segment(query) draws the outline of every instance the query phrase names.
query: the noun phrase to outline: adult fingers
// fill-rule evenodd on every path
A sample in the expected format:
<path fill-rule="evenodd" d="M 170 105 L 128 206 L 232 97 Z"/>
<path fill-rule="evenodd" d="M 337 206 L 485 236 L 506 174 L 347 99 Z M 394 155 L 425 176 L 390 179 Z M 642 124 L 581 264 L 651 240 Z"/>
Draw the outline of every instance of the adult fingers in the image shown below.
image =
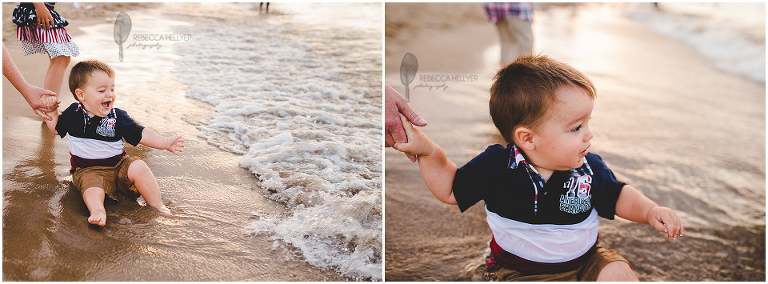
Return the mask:
<path fill-rule="evenodd" d="M 407 102 L 403 101 L 397 103 L 398 107 L 398 108 L 402 114 L 406 116 L 408 121 L 409 121 L 415 125 L 422 127 L 427 125 L 427 121 L 422 118 L 411 108 Z"/>
<path fill-rule="evenodd" d="M 52 118 L 51 117 L 47 115 L 47 113 L 39 109 L 34 109 L 34 112 L 40 117 L 45 120 L 52 120 Z"/>
<path fill-rule="evenodd" d="M 50 90 L 44 89 L 42 89 L 43 91 L 42 95 L 54 96 L 58 98 L 58 94 L 57 94 L 54 92 Z"/>
<path fill-rule="evenodd" d="M 395 142 L 390 132 L 390 131 L 387 130 L 385 134 L 385 143 L 386 147 L 392 147 L 395 143 Z"/>
<path fill-rule="evenodd" d="M 418 158 L 417 157 L 416 155 L 408 153 L 404 153 L 408 159 L 412 162 L 416 162 Z"/>
<path fill-rule="evenodd" d="M 390 145 L 397 143 L 403 143 L 408 141 L 407 136 L 403 128 L 404 126 L 398 114 L 398 116 L 393 115 L 393 116 L 387 118 L 386 124 L 386 128 L 389 132 L 393 140 Z"/>

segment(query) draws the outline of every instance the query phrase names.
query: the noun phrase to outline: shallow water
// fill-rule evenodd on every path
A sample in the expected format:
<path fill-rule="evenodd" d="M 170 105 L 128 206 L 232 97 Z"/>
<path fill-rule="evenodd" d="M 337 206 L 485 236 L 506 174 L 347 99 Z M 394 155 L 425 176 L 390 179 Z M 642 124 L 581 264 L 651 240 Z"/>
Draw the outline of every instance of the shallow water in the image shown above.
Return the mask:
<path fill-rule="evenodd" d="M 765 82 L 765 3 L 661 3 L 656 9 L 650 5 L 638 4 L 630 5 L 626 11 L 626 15 L 645 24 L 654 30 L 662 34 L 681 41 L 692 46 L 704 56 L 714 60 L 718 68 L 724 71 L 749 78 L 758 81 Z"/>
<path fill-rule="evenodd" d="M 344 275 L 332 268 L 309 264 L 300 250 L 287 243 L 262 235 L 251 234 L 246 228 L 252 223 L 264 219 L 252 214 L 259 212 L 276 220 L 293 215 L 286 206 L 267 197 L 252 173 L 238 165 L 242 156 L 224 151 L 199 137 L 198 127 L 214 111 L 210 105 L 185 97 L 188 86 L 180 80 L 174 64 L 181 56 L 173 52 L 176 45 L 184 45 L 186 41 L 161 41 L 159 49 L 126 48 L 123 62 L 118 61 L 118 49 L 112 38 L 113 24 L 107 20 L 72 32 L 84 58 L 95 58 L 110 64 L 117 73 L 117 107 L 125 110 L 137 121 L 163 135 L 182 135 L 186 141 L 185 151 L 178 157 L 170 153 L 145 147 L 126 147 L 129 154 L 138 156 L 147 162 L 158 180 L 165 204 L 171 209 L 173 216 L 161 216 L 150 208 L 132 204 L 107 203 L 108 223 L 103 229 L 87 225 L 87 210 L 78 193 L 68 182 L 69 157 L 65 139 L 55 138 L 41 127 L 39 120 L 29 115 L 21 96 L 4 96 L 3 221 L 3 280 L 88 281 L 338 281 L 358 279 L 358 275 Z M 167 4 L 157 9 L 127 11 L 133 22 L 132 34 L 176 34 L 176 28 L 194 25 L 195 13 L 207 13 L 205 5 L 192 12 L 183 9 L 187 5 Z M 70 94 L 61 97 L 66 105 L 73 101 Z M 4 82 L 4 92 L 13 89 Z M 7 47 L 18 44 L 6 41 Z M 25 108 L 12 108 L 20 103 Z"/>
<path fill-rule="evenodd" d="M 256 175 L 259 192 L 285 206 L 289 213 L 277 215 L 256 209 L 253 213 L 255 219 L 243 229 L 244 233 L 275 239 L 297 250 L 300 258 L 318 267 L 332 269 L 358 279 L 381 279 L 381 96 L 381 38 L 381 5 L 377 3 L 272 3 L 269 14 L 258 14 L 257 4 L 233 4 L 221 8 L 243 11 L 239 19 L 227 14 L 191 18 L 197 25 L 177 28 L 177 33 L 195 33 L 194 39 L 189 44 L 177 46 L 176 74 L 190 87 L 186 96 L 211 104 L 214 110 L 209 117 L 200 121 L 198 136 L 224 150 L 241 155 L 239 165 Z M 225 15 L 228 21 L 223 24 L 218 18 Z M 253 28 L 242 28 L 249 23 Z"/>
<path fill-rule="evenodd" d="M 642 281 L 765 281 L 765 86 L 763 82 L 721 71 L 713 60 L 701 55 L 694 47 L 667 37 L 626 16 L 622 7 L 564 5 L 537 12 L 534 31 L 536 50 L 568 63 L 586 73 L 597 87 L 598 95 L 590 124 L 595 136 L 591 151 L 601 156 L 619 179 L 633 185 L 659 204 L 675 209 L 686 225 L 686 236 L 670 242 L 651 227 L 622 220 L 601 220 L 601 244 L 619 250 L 631 263 Z M 386 153 L 386 280 L 475 280 L 483 274 L 482 265 L 490 237 L 482 207 L 479 203 L 462 215 L 455 206 L 442 204 L 431 195 L 421 179 L 417 167 L 396 151 L 388 149 Z M 488 116 L 488 90 L 497 64 L 498 44 L 483 42 L 498 35 L 492 25 L 474 24 L 447 30 L 426 29 L 404 37 L 409 40 L 386 50 L 399 63 L 404 52 L 412 52 L 420 59 L 419 71 L 441 74 L 477 74 L 481 79 L 476 83 L 453 83 L 447 91 L 411 90 L 411 105 L 430 123 L 423 131 L 439 144 L 457 165 L 463 165 L 490 144 L 503 143 Z M 456 54 L 479 57 L 475 65 L 464 64 L 459 68 L 448 68 L 456 64 L 439 62 Z M 387 63 L 386 82 L 402 92 L 398 71 Z M 435 46 L 452 46 L 459 33 L 464 35 L 454 49 L 434 49 Z"/>

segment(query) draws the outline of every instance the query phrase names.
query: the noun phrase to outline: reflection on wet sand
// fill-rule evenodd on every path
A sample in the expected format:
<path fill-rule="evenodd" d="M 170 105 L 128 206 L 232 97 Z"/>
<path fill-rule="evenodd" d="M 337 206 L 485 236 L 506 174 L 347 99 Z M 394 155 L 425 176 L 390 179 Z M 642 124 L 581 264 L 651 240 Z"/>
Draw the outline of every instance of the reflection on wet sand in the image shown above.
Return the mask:
<path fill-rule="evenodd" d="M 118 257 L 124 249 L 120 249 L 118 241 L 104 236 L 102 229 L 91 226 L 86 220 L 88 212 L 77 190 L 68 183 L 57 181 L 54 157 L 55 146 L 54 139 L 58 138 L 42 125 L 40 144 L 31 158 L 23 160 L 4 176 L 4 198 L 3 247 L 4 269 L 3 275 L 5 279 L 18 279 L 41 280 L 48 279 L 73 280 L 82 279 L 86 271 L 82 267 L 98 266 L 100 263 L 89 263 L 88 257 L 62 267 L 56 260 L 56 256 L 67 255 L 110 253 L 110 257 Z M 13 259 L 24 259 L 18 263 Z"/>

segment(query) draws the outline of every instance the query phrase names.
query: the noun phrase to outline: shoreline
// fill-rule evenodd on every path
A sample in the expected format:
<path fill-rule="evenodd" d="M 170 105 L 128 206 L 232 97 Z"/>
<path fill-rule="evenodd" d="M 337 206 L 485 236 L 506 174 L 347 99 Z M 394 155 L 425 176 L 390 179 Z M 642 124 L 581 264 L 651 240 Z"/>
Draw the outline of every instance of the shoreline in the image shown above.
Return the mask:
<path fill-rule="evenodd" d="M 100 44 L 87 39 L 111 29 L 111 22 L 101 18 L 89 19 L 70 17 L 62 12 L 71 21 L 69 29 L 82 54 L 72 59 L 71 65 L 84 58 L 98 58 L 114 66 L 118 75 L 118 107 L 128 111 L 135 120 L 162 135 L 180 134 L 186 141 L 185 151 L 179 156 L 144 146 L 126 146 L 127 154 L 138 156 L 148 163 L 160 185 L 164 201 L 174 216 L 160 216 L 149 208 L 107 201 L 108 223 L 103 229 L 87 225 L 87 211 L 77 191 L 69 185 L 69 159 L 67 142 L 50 134 L 17 91 L 5 80 L 3 84 L 3 141 L 4 197 L 3 224 L 3 280 L 8 281 L 332 281 L 352 280 L 332 270 L 317 268 L 290 254 L 293 249 L 261 235 L 246 234 L 243 229 L 254 217 L 255 211 L 278 215 L 286 210 L 280 203 L 269 200 L 255 184 L 255 177 L 238 163 L 241 156 L 221 150 L 198 136 L 197 124 L 213 110 L 212 106 L 186 97 L 187 87 L 170 72 L 160 73 L 139 84 L 142 77 L 154 72 L 134 64 L 116 65 L 117 48 L 112 41 L 106 50 L 93 52 Z M 21 72 L 32 85 L 41 86 L 47 63 L 46 57 L 38 54 L 24 57 L 14 36 L 4 42 Z M 158 16 L 180 19 L 178 15 L 164 13 L 160 7 L 126 10 L 133 17 L 135 29 L 141 29 L 144 18 Z M 75 101 L 64 83 L 60 96 L 63 108 Z M 176 54 L 142 53 L 160 58 L 167 67 Z M 162 113 L 161 119 L 151 119 Z"/>

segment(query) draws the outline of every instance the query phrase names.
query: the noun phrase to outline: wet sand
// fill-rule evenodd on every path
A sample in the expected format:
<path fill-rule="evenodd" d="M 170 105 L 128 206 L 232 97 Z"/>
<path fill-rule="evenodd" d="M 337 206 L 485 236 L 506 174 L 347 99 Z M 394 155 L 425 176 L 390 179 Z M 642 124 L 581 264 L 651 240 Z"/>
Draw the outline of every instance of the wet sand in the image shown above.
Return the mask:
<path fill-rule="evenodd" d="M 671 242 L 650 227 L 621 220 L 601 220 L 601 244 L 618 250 L 631 262 L 640 281 L 765 281 L 765 84 L 722 72 L 689 46 L 654 33 L 647 27 L 618 15 L 619 7 L 573 5 L 539 5 L 534 27 L 535 49 L 570 64 L 586 73 L 596 85 L 598 94 L 591 124 L 595 135 L 591 151 L 602 156 L 619 179 L 635 186 L 659 204 L 676 210 L 686 226 L 686 236 Z M 399 75 L 400 62 L 407 51 L 419 59 L 418 76 L 411 85 L 411 106 L 430 123 L 422 130 L 443 148 L 451 160 L 460 167 L 491 144 L 504 143 L 488 116 L 488 91 L 498 64 L 499 47 L 495 27 L 487 22 L 480 4 L 410 4 L 388 3 L 386 7 L 385 82 L 404 94 Z M 422 181 L 417 166 L 389 147 L 385 152 L 386 279 L 412 281 L 477 280 L 483 272 L 483 260 L 490 236 L 481 202 L 463 214 L 454 206 L 443 204 L 433 197 Z M 443 84 L 420 81 L 419 75 L 478 75 L 478 81 L 447 82 L 445 90 L 413 87 L 421 83 L 428 85 Z M 409 20 L 415 11 L 425 16 L 417 20 Z M 447 10 L 450 16 L 437 19 Z"/>
<path fill-rule="evenodd" d="M 168 152 L 144 147 L 125 146 L 128 154 L 138 156 L 147 162 L 157 178 L 166 204 L 174 216 L 161 216 L 150 208 L 107 201 L 108 223 L 103 229 L 87 224 L 88 211 L 77 190 L 70 185 L 68 142 L 49 133 L 18 92 L 4 79 L 3 88 L 3 281 L 342 281 L 350 279 L 330 270 L 319 269 L 302 261 L 291 248 L 268 238 L 244 233 L 242 228 L 254 218 L 253 211 L 278 215 L 286 212 L 283 206 L 264 197 L 260 188 L 253 187 L 255 177 L 238 165 L 238 156 L 218 149 L 197 136 L 196 124 L 210 114 L 211 106 L 185 97 L 186 86 L 180 83 L 172 72 L 157 72 L 156 66 L 172 66 L 173 55 L 164 53 L 148 54 L 145 60 L 158 60 L 155 66 L 117 65 L 117 45 L 104 51 L 98 49 L 101 44 L 82 39 L 93 39 L 93 33 L 112 29 L 112 23 L 104 17 L 114 17 L 125 5 L 115 4 L 103 14 L 67 14 L 57 8 L 72 24 L 67 28 L 80 48 L 81 56 L 73 59 L 71 64 L 86 58 L 98 58 L 116 68 L 118 83 L 131 88 L 118 88 L 117 106 L 129 112 L 134 119 L 162 135 L 182 135 L 186 141 L 185 151 L 178 157 Z M 4 43 L 24 76 L 33 85 L 42 86 L 47 60 L 42 54 L 24 57 L 14 35 L 4 28 Z M 152 17 L 166 21 L 184 21 L 181 17 L 162 14 L 168 6 L 150 7 L 126 7 L 138 29 Z M 61 93 L 62 107 L 75 101 L 65 89 Z M 9 24 L 11 3 L 3 3 L 3 20 Z M 103 8 L 114 4 L 99 3 Z M 110 33 L 105 39 L 113 41 Z"/>

